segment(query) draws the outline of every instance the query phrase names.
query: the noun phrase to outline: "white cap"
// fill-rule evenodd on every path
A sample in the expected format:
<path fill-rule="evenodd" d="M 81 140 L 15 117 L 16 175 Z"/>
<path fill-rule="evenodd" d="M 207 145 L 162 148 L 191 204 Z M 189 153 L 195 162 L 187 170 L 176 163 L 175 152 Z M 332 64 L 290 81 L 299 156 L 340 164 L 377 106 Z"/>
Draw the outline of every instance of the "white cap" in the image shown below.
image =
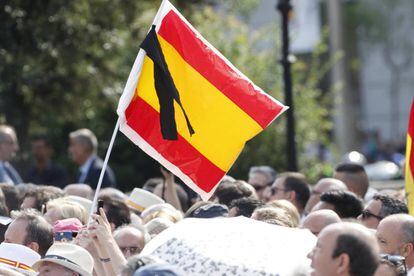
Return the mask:
<path fill-rule="evenodd" d="M 128 206 L 129 206 L 141 212 L 147 208 L 153 205 L 163 203 L 165 201 L 156 195 L 143 189 L 138 188 L 134 188 L 127 201 Z"/>

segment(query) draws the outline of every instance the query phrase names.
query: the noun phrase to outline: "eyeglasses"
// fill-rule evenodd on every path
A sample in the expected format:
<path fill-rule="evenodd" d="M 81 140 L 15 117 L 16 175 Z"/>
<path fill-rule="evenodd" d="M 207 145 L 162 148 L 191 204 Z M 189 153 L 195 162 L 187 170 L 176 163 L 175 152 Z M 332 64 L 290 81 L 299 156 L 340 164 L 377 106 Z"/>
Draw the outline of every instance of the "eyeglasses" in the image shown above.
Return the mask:
<path fill-rule="evenodd" d="M 383 217 L 376 215 L 372 213 L 368 210 L 363 210 L 361 213 L 362 219 L 367 219 L 371 217 L 373 217 L 379 220 L 382 220 L 383 218 Z"/>
<path fill-rule="evenodd" d="M 401 272 L 402 275 L 406 275 L 407 271 L 407 269 L 405 259 L 403 256 L 398 255 L 380 254 L 381 261 L 382 260 L 383 260 L 387 261 L 393 265 L 399 271 L 397 272 Z"/>
<path fill-rule="evenodd" d="M 253 186 L 254 188 L 257 192 L 261 191 L 267 187 L 268 186 L 264 185 L 262 186 Z"/>
<path fill-rule="evenodd" d="M 130 255 L 134 255 L 139 253 L 143 250 L 139 247 L 120 247 L 120 249 L 124 255 L 129 251 Z"/>

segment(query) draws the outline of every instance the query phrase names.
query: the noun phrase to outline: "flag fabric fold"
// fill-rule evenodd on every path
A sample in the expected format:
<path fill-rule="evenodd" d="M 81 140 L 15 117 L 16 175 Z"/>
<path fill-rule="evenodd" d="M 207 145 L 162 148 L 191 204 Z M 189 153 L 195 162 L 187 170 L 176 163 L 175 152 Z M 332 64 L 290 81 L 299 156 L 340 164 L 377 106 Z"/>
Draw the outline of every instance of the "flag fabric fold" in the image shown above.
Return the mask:
<path fill-rule="evenodd" d="M 412 100 L 411 107 L 410 115 L 407 134 L 406 154 L 405 159 L 405 188 L 407 196 L 407 202 L 410 214 L 414 216 L 414 149 L 413 145 L 414 135 L 414 100 Z"/>
<path fill-rule="evenodd" d="M 240 72 L 194 29 L 188 22 L 168 1 L 164 0 L 154 20 L 153 25 L 142 45 L 130 74 L 119 103 L 117 112 L 121 121 L 120 130 L 144 151 L 177 176 L 205 200 L 211 196 L 217 185 L 235 161 L 245 143 L 263 130 L 278 116 L 288 108 L 265 93 Z"/>
<path fill-rule="evenodd" d="M 191 135 L 195 133 L 189 121 L 187 114 L 186 114 L 181 102 L 180 97 L 170 73 L 155 31 L 155 25 L 153 25 L 147 36 L 141 45 L 141 47 L 146 53 L 148 57 L 150 57 L 154 64 L 154 72 L 155 88 L 158 97 L 160 108 L 160 122 L 162 135 L 165 140 L 177 140 L 177 133 L 176 124 L 174 116 L 174 100 L 178 103 L 184 115 L 190 134 Z"/>

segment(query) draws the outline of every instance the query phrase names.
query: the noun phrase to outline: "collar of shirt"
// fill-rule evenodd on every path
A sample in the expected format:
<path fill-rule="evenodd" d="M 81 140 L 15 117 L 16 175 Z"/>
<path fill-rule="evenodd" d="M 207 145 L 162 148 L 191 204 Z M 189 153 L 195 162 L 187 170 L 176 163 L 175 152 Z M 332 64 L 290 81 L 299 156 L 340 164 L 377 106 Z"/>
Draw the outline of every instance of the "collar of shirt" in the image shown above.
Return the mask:
<path fill-rule="evenodd" d="M 86 174 L 88 171 L 92 163 L 96 157 L 96 155 L 91 155 L 87 160 L 80 168 L 81 169 L 79 169 L 82 174 Z"/>

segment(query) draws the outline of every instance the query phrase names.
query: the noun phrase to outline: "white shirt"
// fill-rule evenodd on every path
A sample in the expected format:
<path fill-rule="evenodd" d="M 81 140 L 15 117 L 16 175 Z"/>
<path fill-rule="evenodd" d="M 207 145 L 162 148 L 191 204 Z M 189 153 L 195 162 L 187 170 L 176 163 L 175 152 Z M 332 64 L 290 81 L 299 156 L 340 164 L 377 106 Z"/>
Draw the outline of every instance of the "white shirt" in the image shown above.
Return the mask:
<path fill-rule="evenodd" d="M 79 169 L 80 173 L 81 173 L 78 180 L 78 183 L 84 183 L 84 182 L 86 178 L 91 165 L 92 165 L 92 163 L 96 157 L 95 155 L 91 155 L 87 160 Z"/>
<path fill-rule="evenodd" d="M 8 174 L 6 171 L 4 163 L 4 161 L 0 161 L 0 174 L 2 174 L 4 175 L 0 175 L 0 179 L 1 177 L 2 179 L 1 183 L 2 182 L 10 184 L 14 184 L 13 180 L 12 179 Z"/>

